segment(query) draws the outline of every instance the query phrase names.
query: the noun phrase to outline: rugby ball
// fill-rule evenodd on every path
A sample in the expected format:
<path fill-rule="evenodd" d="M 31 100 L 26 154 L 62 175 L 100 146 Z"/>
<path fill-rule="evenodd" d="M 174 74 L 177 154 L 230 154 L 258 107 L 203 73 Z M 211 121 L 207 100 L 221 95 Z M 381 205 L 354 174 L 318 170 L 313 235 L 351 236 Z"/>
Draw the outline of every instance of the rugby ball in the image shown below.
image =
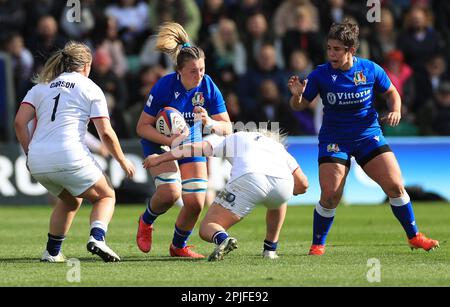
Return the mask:
<path fill-rule="evenodd" d="M 181 134 L 187 127 L 187 125 L 182 114 L 176 109 L 171 107 L 165 107 L 160 110 L 156 116 L 156 120 L 155 127 L 157 131 L 164 135 L 168 137 L 174 134 Z"/>

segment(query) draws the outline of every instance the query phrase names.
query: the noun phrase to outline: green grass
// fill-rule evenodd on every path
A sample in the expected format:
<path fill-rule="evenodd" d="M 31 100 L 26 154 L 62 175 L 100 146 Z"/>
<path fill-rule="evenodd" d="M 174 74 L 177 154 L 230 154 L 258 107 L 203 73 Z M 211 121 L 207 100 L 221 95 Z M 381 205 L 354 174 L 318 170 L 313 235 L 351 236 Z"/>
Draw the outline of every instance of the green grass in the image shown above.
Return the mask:
<path fill-rule="evenodd" d="M 448 244 L 450 205 L 442 203 L 415 205 L 416 216 L 421 231 L 441 241 L 441 248 L 432 252 L 412 251 L 408 248 L 405 235 L 388 206 L 364 206 L 340 207 L 328 240 L 327 253 L 322 257 L 306 257 L 310 243 L 312 228 L 312 206 L 289 207 L 279 246 L 280 259 L 273 262 L 260 257 L 265 231 L 265 209 L 258 208 L 228 232 L 239 240 L 239 248 L 231 253 L 222 262 L 210 263 L 204 260 L 177 259 L 169 257 L 168 252 L 178 208 L 174 208 L 156 221 L 153 248 L 150 254 L 142 254 L 135 245 L 135 234 L 137 226 L 137 219 L 144 206 L 117 206 L 108 234 L 108 244 L 123 258 L 121 263 L 104 263 L 98 258 L 88 253 L 85 248 L 89 230 L 88 219 L 91 207 L 87 205 L 81 209 L 63 246 L 63 252 L 69 258 L 78 258 L 81 262 L 81 283 L 69 283 L 65 277 L 71 268 L 65 264 L 46 264 L 38 261 L 45 247 L 48 221 L 51 210 L 49 206 L 0 207 L 0 286 L 228 286 L 450 286 L 450 248 Z M 368 283 L 366 276 L 369 269 L 367 261 L 371 258 L 378 258 L 381 264 L 381 283 Z M 195 250 L 208 255 L 213 250 L 213 245 L 200 240 L 196 231 L 189 243 L 197 246 Z"/>

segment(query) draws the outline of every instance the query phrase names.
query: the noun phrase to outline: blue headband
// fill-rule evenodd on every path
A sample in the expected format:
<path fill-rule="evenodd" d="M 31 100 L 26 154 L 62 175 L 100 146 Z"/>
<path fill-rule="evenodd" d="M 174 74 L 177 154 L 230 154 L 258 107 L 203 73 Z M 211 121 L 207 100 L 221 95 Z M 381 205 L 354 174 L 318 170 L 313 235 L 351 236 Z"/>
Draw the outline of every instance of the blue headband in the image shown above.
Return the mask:
<path fill-rule="evenodd" d="M 183 44 L 182 47 L 182 48 L 191 47 L 191 44 L 187 42 Z"/>

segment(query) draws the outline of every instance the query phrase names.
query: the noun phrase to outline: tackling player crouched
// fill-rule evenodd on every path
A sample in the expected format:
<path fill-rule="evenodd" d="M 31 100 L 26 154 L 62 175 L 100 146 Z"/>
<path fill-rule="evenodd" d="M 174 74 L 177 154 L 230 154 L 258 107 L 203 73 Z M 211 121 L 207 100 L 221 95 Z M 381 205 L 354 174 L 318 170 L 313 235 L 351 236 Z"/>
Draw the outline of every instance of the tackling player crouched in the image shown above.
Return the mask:
<path fill-rule="evenodd" d="M 308 181 L 295 159 L 288 153 L 280 142 L 280 136 L 266 131 L 258 132 L 238 132 L 227 137 L 209 136 L 202 142 L 184 145 L 160 155 L 156 154 L 147 157 L 144 161 L 144 168 L 154 167 L 166 162 L 191 156 L 195 152 L 201 152 L 206 156 L 224 157 L 232 164 L 231 177 L 224 190 L 220 192 L 201 223 L 200 230 L 200 235 L 203 240 L 215 243 L 216 247 L 207 260 L 212 261 L 222 260 L 225 255 L 238 247 L 237 239 L 229 236 L 226 231 L 250 213 L 257 204 L 261 204 L 267 207 L 266 224 L 266 235 L 263 247 L 263 257 L 274 259 L 279 258 L 276 252 L 279 237 L 286 213 L 287 203 L 291 196 L 305 193 L 308 186 Z"/>

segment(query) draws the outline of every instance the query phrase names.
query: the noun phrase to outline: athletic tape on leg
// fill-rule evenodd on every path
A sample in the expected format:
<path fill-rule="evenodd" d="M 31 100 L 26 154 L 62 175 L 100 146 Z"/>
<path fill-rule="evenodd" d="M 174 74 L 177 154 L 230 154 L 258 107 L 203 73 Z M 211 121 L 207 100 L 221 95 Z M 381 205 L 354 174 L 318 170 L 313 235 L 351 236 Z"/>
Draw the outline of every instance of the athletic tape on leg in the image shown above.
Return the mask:
<path fill-rule="evenodd" d="M 182 194 L 199 193 L 206 193 L 208 185 L 208 180 L 200 178 L 193 178 L 186 180 L 182 181 Z"/>
<path fill-rule="evenodd" d="M 181 183 L 181 178 L 179 173 L 177 172 L 165 172 L 167 173 L 162 173 L 155 177 L 154 179 L 154 183 L 156 188 L 160 185 L 166 184 L 177 183 Z"/>

